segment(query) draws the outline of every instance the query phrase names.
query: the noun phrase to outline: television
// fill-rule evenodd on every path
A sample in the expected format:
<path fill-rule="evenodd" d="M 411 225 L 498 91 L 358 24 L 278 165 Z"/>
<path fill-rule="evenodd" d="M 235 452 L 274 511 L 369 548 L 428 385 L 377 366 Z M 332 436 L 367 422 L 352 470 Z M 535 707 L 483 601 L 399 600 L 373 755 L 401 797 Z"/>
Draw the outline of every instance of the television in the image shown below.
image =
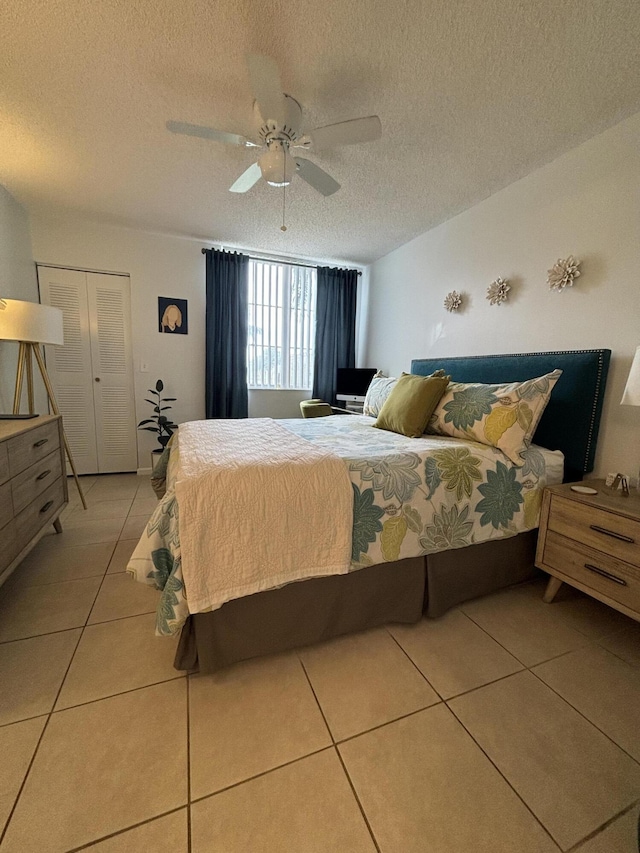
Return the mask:
<path fill-rule="evenodd" d="M 339 368 L 337 371 L 337 379 L 336 396 L 338 400 L 364 401 L 369 385 L 376 372 L 376 368 Z"/>

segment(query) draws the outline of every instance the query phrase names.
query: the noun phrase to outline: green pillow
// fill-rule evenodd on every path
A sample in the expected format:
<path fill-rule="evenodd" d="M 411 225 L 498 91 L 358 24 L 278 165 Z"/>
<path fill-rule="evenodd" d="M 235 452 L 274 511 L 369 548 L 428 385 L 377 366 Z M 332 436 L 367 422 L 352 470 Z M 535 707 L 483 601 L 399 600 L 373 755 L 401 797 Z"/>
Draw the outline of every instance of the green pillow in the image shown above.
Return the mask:
<path fill-rule="evenodd" d="M 403 373 L 394 386 L 382 407 L 374 426 L 410 437 L 420 437 L 424 432 L 433 412 L 448 386 L 450 377 L 443 375 L 444 371 L 438 371 L 430 376 L 422 376 Z"/>

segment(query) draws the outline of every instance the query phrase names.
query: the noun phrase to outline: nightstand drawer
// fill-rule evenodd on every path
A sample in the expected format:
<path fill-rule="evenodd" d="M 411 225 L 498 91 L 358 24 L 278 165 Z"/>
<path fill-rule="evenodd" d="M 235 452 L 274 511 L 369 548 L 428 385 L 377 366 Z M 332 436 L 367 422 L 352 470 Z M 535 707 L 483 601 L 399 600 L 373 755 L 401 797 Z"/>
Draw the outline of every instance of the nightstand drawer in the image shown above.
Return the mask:
<path fill-rule="evenodd" d="M 0 446 L 0 485 L 8 480 L 10 475 L 8 454 L 6 444 L 2 443 Z"/>
<path fill-rule="evenodd" d="M 554 495 L 552 499 L 548 525 L 549 529 L 580 543 L 600 551 L 604 551 L 613 557 L 640 567 L 640 522 L 587 504 Z"/>
<path fill-rule="evenodd" d="M 0 528 L 4 527 L 12 519 L 14 514 L 11 493 L 11 483 L 8 482 L 0 486 Z"/>
<path fill-rule="evenodd" d="M 634 610 L 640 610 L 640 571 L 634 567 L 617 559 L 563 537 L 549 530 L 545 544 L 543 559 L 543 564 L 558 573 L 576 581 Z"/>
<path fill-rule="evenodd" d="M 65 502 L 64 481 L 60 478 L 55 482 L 15 517 L 15 523 L 20 541 L 25 543 L 40 530 L 56 517 L 60 508 Z"/>
<path fill-rule="evenodd" d="M 10 439 L 6 442 L 9 459 L 9 465 L 12 478 L 51 453 L 59 447 L 60 443 L 58 421 L 51 421 L 41 426 Z"/>
<path fill-rule="evenodd" d="M 62 476 L 61 458 L 59 450 L 52 453 L 11 480 L 11 485 L 13 500 L 14 512 L 19 513 L 41 493 Z"/>

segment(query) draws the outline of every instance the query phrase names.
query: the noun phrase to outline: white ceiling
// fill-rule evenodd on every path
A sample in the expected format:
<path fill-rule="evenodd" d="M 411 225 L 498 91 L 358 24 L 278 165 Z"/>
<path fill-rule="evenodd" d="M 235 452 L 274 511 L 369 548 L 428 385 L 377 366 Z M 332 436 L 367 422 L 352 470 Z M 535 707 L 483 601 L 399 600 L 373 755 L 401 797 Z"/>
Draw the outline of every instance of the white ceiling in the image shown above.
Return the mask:
<path fill-rule="evenodd" d="M 640 3 L 636 0 L 421 0 L 218 0 L 4 0 L 0 6 L 0 180 L 30 211 L 65 213 L 277 253 L 368 263 L 640 109 Z M 228 193 L 228 187 L 256 156 L 254 151 L 167 133 L 164 121 L 174 119 L 250 134 L 252 101 L 244 57 L 249 52 L 264 52 L 279 61 L 285 90 L 303 104 L 308 128 L 377 112 L 383 123 L 382 141 L 339 149 L 313 158 L 343 185 L 338 194 L 325 199 L 297 178 L 288 193 L 287 234 L 280 232 L 283 192 L 260 182 L 244 196 Z"/>

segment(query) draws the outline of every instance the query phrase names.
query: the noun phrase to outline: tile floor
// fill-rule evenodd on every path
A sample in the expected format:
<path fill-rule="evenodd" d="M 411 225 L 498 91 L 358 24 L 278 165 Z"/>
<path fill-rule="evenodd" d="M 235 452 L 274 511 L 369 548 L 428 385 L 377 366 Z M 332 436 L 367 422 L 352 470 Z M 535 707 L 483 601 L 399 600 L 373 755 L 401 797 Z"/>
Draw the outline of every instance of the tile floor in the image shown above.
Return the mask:
<path fill-rule="evenodd" d="M 171 667 L 176 641 L 153 636 L 157 593 L 131 580 L 123 570 L 154 500 L 147 478 L 119 475 L 84 479 L 90 509 L 83 513 L 71 487 L 72 505 L 64 512 L 62 535 L 48 534 L 0 591 L 0 853 L 46 853 L 50 851 L 213 853 L 364 853 L 377 850 L 386 853 L 558 853 L 637 853 L 635 837 L 640 798 L 640 625 L 566 587 L 552 606 L 541 603 L 542 581 L 515 588 L 464 605 L 439 620 L 390 627 L 231 667 L 213 676 L 184 675 Z"/>

